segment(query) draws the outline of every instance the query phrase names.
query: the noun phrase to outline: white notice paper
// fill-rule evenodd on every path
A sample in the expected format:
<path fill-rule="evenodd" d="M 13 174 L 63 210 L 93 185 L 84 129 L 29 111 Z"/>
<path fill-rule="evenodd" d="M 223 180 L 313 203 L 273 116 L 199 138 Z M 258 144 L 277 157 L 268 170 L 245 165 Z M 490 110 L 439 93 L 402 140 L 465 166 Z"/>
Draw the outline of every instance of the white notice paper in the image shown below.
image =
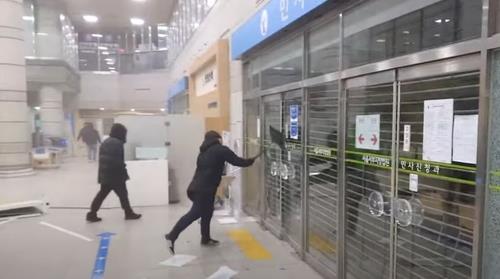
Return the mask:
<path fill-rule="evenodd" d="M 452 155 L 453 118 L 454 104 L 454 99 L 442 99 L 440 100 L 429 100 L 424 102 L 424 127 L 423 150 L 423 160 L 446 163 L 451 163 Z"/>
<path fill-rule="evenodd" d="M 166 260 L 160 263 L 160 265 L 162 265 L 172 267 L 181 267 L 196 259 L 196 256 L 187 255 L 183 255 L 177 254 Z"/>
<path fill-rule="evenodd" d="M 454 123 L 453 142 L 453 161 L 471 164 L 476 164 L 477 158 L 478 125 L 478 115 L 456 115 Z"/>
<path fill-rule="evenodd" d="M 257 138 L 260 138 L 261 137 L 261 133 L 259 132 L 261 132 L 260 128 L 261 130 L 260 118 L 257 118 L 256 123 L 256 128 Z"/>
<path fill-rule="evenodd" d="M 380 150 L 380 114 L 374 115 L 356 115 L 356 132 L 355 145 L 357 149 Z"/>
<path fill-rule="evenodd" d="M 238 273 L 226 266 L 222 266 L 213 274 L 209 277 L 206 279 L 229 279 L 233 277 Z"/>
<path fill-rule="evenodd" d="M 410 174 L 409 179 L 409 187 L 410 191 L 414 192 L 418 192 L 418 175 L 414 174 Z"/>
<path fill-rule="evenodd" d="M 411 143 L 411 125 L 404 125 L 404 135 L 403 150 L 404 152 L 408 152 L 410 151 Z"/>

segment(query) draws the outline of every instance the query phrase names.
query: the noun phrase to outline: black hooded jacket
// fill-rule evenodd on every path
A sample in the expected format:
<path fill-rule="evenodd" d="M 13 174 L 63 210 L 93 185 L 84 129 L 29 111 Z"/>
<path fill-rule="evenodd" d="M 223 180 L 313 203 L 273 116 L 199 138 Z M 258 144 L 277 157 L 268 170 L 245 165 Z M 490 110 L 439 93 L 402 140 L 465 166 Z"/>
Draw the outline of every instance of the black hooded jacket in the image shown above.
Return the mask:
<path fill-rule="evenodd" d="M 115 185 L 123 183 L 129 179 L 124 158 L 124 145 L 126 141 L 127 129 L 121 124 L 114 124 L 111 129 L 110 137 L 105 140 L 100 147 L 99 160 L 98 183 L 109 185 Z"/>
<path fill-rule="evenodd" d="M 200 152 L 198 156 L 196 170 L 192 181 L 188 189 L 189 192 L 215 194 L 220 183 L 226 162 L 232 165 L 242 167 L 249 167 L 254 163 L 254 159 L 246 159 L 238 157 L 236 154 L 227 147 L 222 145 L 220 142 L 221 137 L 217 132 L 211 131 L 205 135 L 205 139 L 203 143 L 200 147 Z"/>

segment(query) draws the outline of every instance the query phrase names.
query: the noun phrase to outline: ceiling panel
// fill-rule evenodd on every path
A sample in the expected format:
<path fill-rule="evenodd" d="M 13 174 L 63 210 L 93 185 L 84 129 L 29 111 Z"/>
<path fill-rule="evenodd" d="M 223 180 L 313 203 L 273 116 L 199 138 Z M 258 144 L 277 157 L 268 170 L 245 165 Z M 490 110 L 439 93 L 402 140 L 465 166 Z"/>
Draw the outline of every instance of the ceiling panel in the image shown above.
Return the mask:
<path fill-rule="evenodd" d="M 67 8 L 69 17 L 71 18 L 73 23 L 80 32 L 120 32 L 131 28 L 130 17 L 138 17 L 145 20 L 145 25 L 154 25 L 158 23 L 164 23 L 168 21 L 177 2 L 177 0 L 146 0 L 143 2 L 139 2 L 132 0 L 63 0 Z M 99 22 L 96 24 L 87 24 L 81 16 L 85 14 L 92 14 L 99 17 Z"/>

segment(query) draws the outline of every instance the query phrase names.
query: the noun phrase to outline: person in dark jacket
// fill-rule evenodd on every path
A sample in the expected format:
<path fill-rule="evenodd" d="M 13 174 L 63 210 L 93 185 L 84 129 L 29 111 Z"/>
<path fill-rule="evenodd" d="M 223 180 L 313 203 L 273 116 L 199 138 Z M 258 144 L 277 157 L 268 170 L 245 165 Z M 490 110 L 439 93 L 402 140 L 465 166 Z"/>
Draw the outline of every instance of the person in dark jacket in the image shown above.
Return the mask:
<path fill-rule="evenodd" d="M 213 215 L 215 195 L 221 180 L 226 162 L 238 167 L 250 167 L 254 162 L 255 158 L 245 159 L 239 157 L 227 147 L 221 144 L 221 137 L 216 131 L 211 131 L 206 133 L 204 141 L 200 148 L 200 152 L 197 159 L 197 165 L 193 179 L 188 188 L 187 193 L 188 197 L 193 203 L 189 212 L 182 217 L 173 228 L 165 237 L 167 241 L 168 247 L 171 253 L 175 255 L 174 244 L 180 234 L 184 230 L 197 219 L 201 218 L 201 244 L 205 246 L 215 246 L 220 243 L 216 240 L 212 239 L 210 233 L 210 223 Z"/>
<path fill-rule="evenodd" d="M 85 123 L 84 127 L 80 130 L 77 140 L 79 141 L 80 139 L 85 143 L 87 147 L 88 159 L 90 161 L 96 161 L 97 157 L 97 145 L 101 143 L 101 139 L 99 134 L 97 130 L 95 129 L 94 128 L 92 123 Z"/>
<path fill-rule="evenodd" d="M 125 213 L 125 220 L 133 220 L 141 218 L 141 214 L 136 214 L 132 209 L 128 197 L 128 192 L 126 186 L 126 182 L 129 178 L 124 159 L 124 144 L 126 143 L 127 129 L 121 124 L 115 124 L 111 127 L 110 137 L 103 142 L 100 148 L 98 178 L 98 182 L 101 186 L 101 188 L 92 202 L 90 211 L 87 215 L 87 221 L 92 222 L 98 222 L 103 220 L 97 216 L 97 212 L 100 208 L 104 200 L 111 191 L 115 192 L 119 198 L 122 207 Z"/>

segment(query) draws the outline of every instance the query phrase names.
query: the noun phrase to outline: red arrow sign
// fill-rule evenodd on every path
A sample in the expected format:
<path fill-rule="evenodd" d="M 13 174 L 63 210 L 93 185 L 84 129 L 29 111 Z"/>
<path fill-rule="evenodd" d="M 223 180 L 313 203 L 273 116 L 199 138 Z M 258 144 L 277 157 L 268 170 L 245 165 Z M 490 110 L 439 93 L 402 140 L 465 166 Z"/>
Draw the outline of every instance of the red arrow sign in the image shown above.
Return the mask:
<path fill-rule="evenodd" d="M 374 146 L 375 145 L 376 145 L 378 141 L 378 138 L 377 137 L 374 133 L 371 139 L 371 140 Z"/>
<path fill-rule="evenodd" d="M 366 140 L 365 139 L 361 133 L 358 138 L 358 140 L 360 144 L 364 144 L 362 143 Z"/>

